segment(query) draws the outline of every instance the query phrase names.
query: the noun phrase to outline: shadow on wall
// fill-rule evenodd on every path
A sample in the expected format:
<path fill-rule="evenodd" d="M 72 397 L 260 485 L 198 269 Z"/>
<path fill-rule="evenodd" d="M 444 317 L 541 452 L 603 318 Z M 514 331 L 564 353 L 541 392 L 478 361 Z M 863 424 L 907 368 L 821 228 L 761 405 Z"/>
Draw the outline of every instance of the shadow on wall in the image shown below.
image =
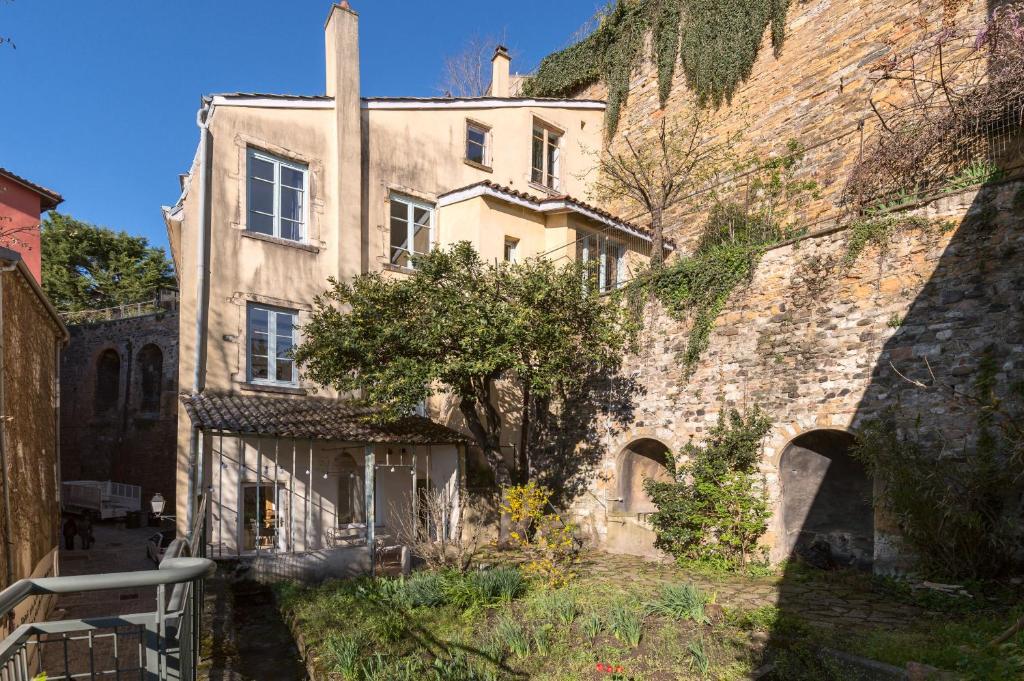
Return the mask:
<path fill-rule="evenodd" d="M 972 393 L 980 360 L 986 350 L 993 352 L 1004 374 L 996 377 L 996 391 L 1008 389 L 1007 370 L 1024 364 L 1024 277 L 1024 183 L 994 183 L 979 190 L 944 248 L 922 243 L 920 234 L 907 237 L 911 251 L 936 253 L 929 279 L 917 292 L 892 336 L 885 342 L 870 371 L 870 381 L 851 421 L 856 432 L 881 415 L 892 414 L 902 430 L 920 427 L 936 434 L 934 455 L 956 457 L 970 451 L 978 417 L 977 407 L 970 400 L 954 399 L 941 385 Z M 901 573 L 913 569 L 912 547 L 901 544 L 895 523 L 876 507 L 880 482 L 868 480 L 862 465 L 848 455 L 855 438 L 848 433 L 834 430 L 815 430 L 797 436 L 782 452 L 779 465 L 782 496 L 783 543 L 791 558 L 779 585 L 780 623 L 806 617 L 806 568 L 797 562 L 821 568 L 857 566 L 883 574 Z M 891 275 L 884 258 L 912 256 L 905 252 L 885 255 L 879 263 L 878 284 Z M 785 631 L 773 631 L 773 641 L 783 646 L 790 645 Z M 851 620 L 850 636 L 873 624 L 856 625 Z M 824 377 L 829 367 L 818 368 Z"/>

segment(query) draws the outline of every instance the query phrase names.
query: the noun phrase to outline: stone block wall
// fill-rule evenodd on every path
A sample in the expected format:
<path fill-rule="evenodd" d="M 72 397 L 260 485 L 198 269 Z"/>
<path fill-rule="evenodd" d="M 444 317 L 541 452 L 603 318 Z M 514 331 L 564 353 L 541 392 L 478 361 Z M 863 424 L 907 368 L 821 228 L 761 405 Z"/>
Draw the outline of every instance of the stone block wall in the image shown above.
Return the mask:
<path fill-rule="evenodd" d="M 71 326 L 71 341 L 62 358 L 61 462 L 63 480 L 112 480 L 141 486 L 144 511 L 154 493 L 159 492 L 169 501 L 175 498 L 175 460 L 177 429 L 178 313 L 167 311 L 130 318 Z"/>
<path fill-rule="evenodd" d="M 762 406 L 775 424 L 765 444 L 762 465 L 775 511 L 765 543 L 776 560 L 784 558 L 787 546 L 781 500 L 783 493 L 781 461 L 785 447 L 800 435 L 821 429 L 855 432 L 860 423 L 895 405 L 909 421 L 919 416 L 923 427 L 941 432 L 954 447 L 973 432 L 977 417 L 968 401 L 951 400 L 946 392 L 914 386 L 910 381 L 939 382 L 970 392 L 983 349 L 993 346 L 1001 367 L 997 382 L 1004 387 L 1024 369 L 1024 213 L 1020 207 L 1024 183 L 1008 182 L 947 197 L 919 210 L 919 214 L 951 220 L 956 228 L 945 233 L 909 232 L 897 235 L 887 252 L 868 249 L 847 271 L 836 263 L 845 253 L 848 232 L 843 230 L 768 250 L 747 285 L 735 291 L 693 376 L 687 377 L 678 355 L 685 346 L 688 325 L 655 307 L 649 310 L 639 355 L 629 357 L 622 371 L 640 386 L 631 421 L 608 428 L 604 457 L 588 494 L 578 496 L 572 511 L 599 546 L 620 544 L 619 533 L 643 533 L 643 522 L 609 513 L 619 492 L 620 454 L 636 440 L 653 438 L 675 452 L 691 438 L 701 439 L 723 408 Z M 875 569 L 899 568 L 899 541 L 884 519 L 876 516 L 874 544 Z"/>
<path fill-rule="evenodd" d="M 711 113 L 711 125 L 705 129 L 709 138 L 721 140 L 741 135 L 732 149 L 737 159 L 765 159 L 787 153 L 787 142 L 795 139 L 806 151 L 795 178 L 813 180 L 820 186 L 820 197 L 800 209 L 800 226 L 812 232 L 843 218 L 841 201 L 847 175 L 859 157 L 861 148 L 879 126 L 869 104 L 871 67 L 875 63 L 913 47 L 941 29 L 944 3 L 938 0 L 792 0 L 789 9 L 785 42 L 778 56 L 774 55 L 767 30 L 749 78 L 740 85 L 731 101 Z M 648 59 L 632 74 L 627 102 L 622 109 L 612 146 L 622 145 L 625 137 L 642 138 L 664 117 L 684 119 L 694 108 L 694 98 L 678 65 L 666 107 L 660 107 L 656 68 Z M 666 213 L 666 234 L 686 252 L 696 243 L 703 218 L 702 208 L 691 201 Z M 984 0 L 966 0 L 954 15 L 958 26 L 978 30 L 984 23 L 989 4 Z M 725 172 L 717 191 L 742 198 L 748 178 L 729 179 L 733 173 Z M 646 218 L 634 204 L 607 205 L 612 212 L 643 223 Z M 580 97 L 603 99 L 608 94 L 604 85 L 598 82 L 580 93 Z M 876 89 L 876 100 L 884 93 Z"/>

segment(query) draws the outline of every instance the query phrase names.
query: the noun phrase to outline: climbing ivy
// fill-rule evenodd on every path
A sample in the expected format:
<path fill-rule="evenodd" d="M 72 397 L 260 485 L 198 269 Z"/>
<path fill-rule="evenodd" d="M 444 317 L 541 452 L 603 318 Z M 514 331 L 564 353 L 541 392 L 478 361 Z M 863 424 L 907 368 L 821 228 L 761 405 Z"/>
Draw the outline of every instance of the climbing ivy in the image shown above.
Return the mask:
<path fill-rule="evenodd" d="M 669 95 L 677 62 L 681 64 L 688 84 L 701 106 L 718 106 L 730 99 L 740 83 L 750 75 L 766 28 L 770 25 L 774 50 L 777 54 L 783 44 L 785 23 L 790 0 L 618 0 L 614 7 L 602 16 L 599 27 L 584 39 L 543 59 L 535 75 L 523 86 L 526 96 L 566 97 L 597 81 L 602 81 L 608 89 L 607 130 L 609 137 L 616 131 L 621 107 L 628 95 L 630 74 L 642 58 L 645 35 L 651 33 L 653 58 L 657 67 L 659 99 L 663 107 Z"/>

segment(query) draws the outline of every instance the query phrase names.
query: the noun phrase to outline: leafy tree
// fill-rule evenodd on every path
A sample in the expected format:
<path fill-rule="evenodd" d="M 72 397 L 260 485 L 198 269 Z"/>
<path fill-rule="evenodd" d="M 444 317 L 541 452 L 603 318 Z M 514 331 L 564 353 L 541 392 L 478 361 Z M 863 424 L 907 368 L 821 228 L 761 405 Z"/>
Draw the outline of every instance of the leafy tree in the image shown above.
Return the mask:
<path fill-rule="evenodd" d="M 147 239 L 97 226 L 54 211 L 48 214 L 41 226 L 42 268 L 43 289 L 59 310 L 72 311 L 105 308 L 154 298 L 158 288 L 176 286 L 172 265 L 162 248 L 150 246 Z"/>
<path fill-rule="evenodd" d="M 656 545 L 678 559 L 715 561 L 733 567 L 746 565 L 759 537 L 767 530 L 767 521 L 770 516 L 763 479 L 757 471 L 761 442 L 772 426 L 769 418 L 756 407 L 745 416 L 734 409 L 722 415 L 702 445 L 687 443 L 681 452 L 682 464 L 671 466 L 676 481 L 665 482 L 648 479 L 644 482 L 645 489 L 658 509 L 650 518 L 656 532 Z"/>
<path fill-rule="evenodd" d="M 305 341 L 295 352 L 309 379 L 345 392 L 358 392 L 366 404 L 376 407 L 385 419 L 401 418 L 434 393 L 453 394 L 468 428 L 501 486 L 511 483 L 512 473 L 501 453 L 500 440 L 509 394 L 499 395 L 496 383 L 502 380 L 518 385 L 520 404 L 539 397 L 560 396 L 581 385 L 591 371 L 616 365 L 631 333 L 623 306 L 596 293 L 596 287 L 584 286 L 581 264 L 558 265 L 539 259 L 516 264 L 485 264 L 470 244 L 463 242 L 416 259 L 414 273 L 400 279 L 376 273 L 365 274 L 348 283 L 331 280 L 331 288 L 316 300 L 311 321 L 304 328 Z M 528 454 L 520 446 L 519 479 L 529 478 Z"/>

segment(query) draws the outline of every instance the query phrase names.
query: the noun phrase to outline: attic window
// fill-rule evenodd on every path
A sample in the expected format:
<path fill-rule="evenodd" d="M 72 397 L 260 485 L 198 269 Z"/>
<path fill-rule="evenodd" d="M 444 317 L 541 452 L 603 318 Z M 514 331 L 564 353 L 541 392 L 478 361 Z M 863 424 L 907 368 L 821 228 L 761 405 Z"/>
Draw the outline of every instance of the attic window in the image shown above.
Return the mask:
<path fill-rule="evenodd" d="M 532 157 L 531 182 L 553 190 L 558 190 L 560 185 L 560 145 L 562 134 L 559 132 L 536 122 L 533 127 L 532 146 Z"/>
<path fill-rule="evenodd" d="M 466 146 L 465 157 L 468 162 L 482 166 L 490 167 L 490 131 L 488 127 L 472 121 L 467 121 L 466 132 Z"/>

